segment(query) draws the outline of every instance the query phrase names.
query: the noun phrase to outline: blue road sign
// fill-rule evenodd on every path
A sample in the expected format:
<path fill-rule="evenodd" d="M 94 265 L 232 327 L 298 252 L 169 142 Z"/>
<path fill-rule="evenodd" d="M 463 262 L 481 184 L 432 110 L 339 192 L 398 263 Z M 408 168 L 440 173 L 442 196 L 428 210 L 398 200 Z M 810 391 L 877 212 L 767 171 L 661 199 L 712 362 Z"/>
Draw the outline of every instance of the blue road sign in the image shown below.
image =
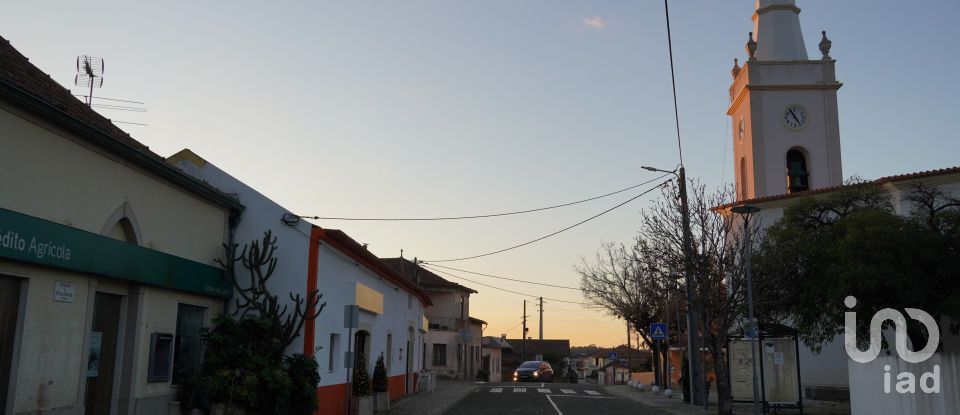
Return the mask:
<path fill-rule="evenodd" d="M 613 351 L 609 353 L 609 359 L 612 360 L 617 360 L 618 354 L 617 356 L 617 352 Z"/>
<path fill-rule="evenodd" d="M 652 339 L 657 340 L 663 340 L 667 338 L 668 328 L 666 323 L 652 323 L 650 326 L 650 335 Z"/>

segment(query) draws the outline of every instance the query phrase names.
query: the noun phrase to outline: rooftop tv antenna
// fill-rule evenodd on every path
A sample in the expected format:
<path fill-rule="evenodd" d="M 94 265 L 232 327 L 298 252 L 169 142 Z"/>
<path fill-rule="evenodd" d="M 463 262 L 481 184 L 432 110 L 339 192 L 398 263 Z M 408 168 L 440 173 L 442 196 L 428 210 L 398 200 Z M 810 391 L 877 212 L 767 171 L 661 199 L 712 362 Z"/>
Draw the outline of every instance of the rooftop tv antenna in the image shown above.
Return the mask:
<path fill-rule="evenodd" d="M 87 97 L 87 102 L 88 106 L 92 105 L 93 93 L 93 88 L 101 88 L 103 83 L 104 60 L 99 57 L 94 57 L 85 55 L 77 56 L 77 74 L 75 77 L 75 85 L 81 87 L 89 87 L 89 93 Z"/>

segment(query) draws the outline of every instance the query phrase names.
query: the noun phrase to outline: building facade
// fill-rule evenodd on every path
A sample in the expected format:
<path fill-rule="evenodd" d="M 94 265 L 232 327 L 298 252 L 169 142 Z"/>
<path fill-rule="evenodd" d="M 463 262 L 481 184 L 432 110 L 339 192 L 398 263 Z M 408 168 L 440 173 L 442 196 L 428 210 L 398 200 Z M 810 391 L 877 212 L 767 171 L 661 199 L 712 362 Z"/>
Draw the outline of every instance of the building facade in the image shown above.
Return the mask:
<path fill-rule="evenodd" d="M 819 59 L 809 59 L 800 28 L 799 10 L 795 0 L 757 0 L 753 16 L 754 26 L 753 37 L 746 45 L 748 61 L 741 67 L 735 63 L 728 111 L 734 130 L 734 170 L 738 202 L 718 208 L 723 211 L 737 205 L 750 205 L 762 209 L 752 217 L 762 227 L 770 226 L 782 216 L 785 208 L 803 196 L 825 195 L 843 188 L 837 91 L 842 85 L 835 78 L 835 60 L 830 56 L 831 42 L 823 31 L 818 43 Z M 849 395 L 848 357 L 841 336 L 837 336 L 816 353 L 802 345 L 799 350 L 800 376 L 805 398 L 846 399 Z M 907 196 L 917 184 L 933 187 L 955 197 L 960 194 L 960 168 L 953 168 L 880 178 L 868 183 L 886 190 L 897 214 L 908 215 L 911 208 Z M 957 336 L 945 335 L 943 340 L 944 350 L 955 350 L 959 346 Z"/>
<path fill-rule="evenodd" d="M 426 316 L 429 322 L 429 329 L 424 341 L 424 368 L 431 371 L 437 376 L 455 379 L 474 379 L 480 366 L 482 329 L 483 321 L 470 318 L 470 296 L 478 291 L 447 280 L 405 258 L 384 258 L 388 265 L 427 292 L 434 304 L 426 310 Z"/>
<path fill-rule="evenodd" d="M 304 221 L 267 197 L 190 151 L 184 150 L 167 159 L 171 164 L 196 177 L 237 197 L 246 207 L 242 220 L 236 230 L 236 240 L 241 246 L 263 238 L 268 230 L 276 240 L 276 270 L 267 285 L 287 306 L 294 307 L 287 293 L 305 298 L 310 291 L 319 290 L 324 308 L 316 319 L 306 321 L 302 332 L 288 348 L 287 353 L 301 353 L 314 356 L 320 368 L 321 382 L 318 390 L 319 414 L 341 415 L 348 412 L 352 371 L 361 352 L 366 357 L 368 374 L 372 375 L 377 358 L 383 354 L 389 378 L 388 383 L 391 400 L 415 391 L 417 375 L 423 368 L 421 350 L 426 329 L 424 310 L 431 304 L 428 294 L 390 268 L 360 244 L 341 231 L 321 228 Z"/>
<path fill-rule="evenodd" d="M 199 330 L 221 311 L 231 292 L 214 260 L 228 241 L 243 206 L 234 199 L 177 170 L 82 103 L 0 38 L 0 163 L 5 171 L 0 178 L 0 412 L 12 414 L 109 414 L 166 413 L 176 397 L 177 384 L 200 364 Z"/>
<path fill-rule="evenodd" d="M 502 382 L 502 376 L 503 370 L 502 361 L 503 349 L 511 349 L 512 346 L 506 341 L 505 337 L 485 336 L 482 339 L 482 368 L 488 372 L 490 382 Z"/>

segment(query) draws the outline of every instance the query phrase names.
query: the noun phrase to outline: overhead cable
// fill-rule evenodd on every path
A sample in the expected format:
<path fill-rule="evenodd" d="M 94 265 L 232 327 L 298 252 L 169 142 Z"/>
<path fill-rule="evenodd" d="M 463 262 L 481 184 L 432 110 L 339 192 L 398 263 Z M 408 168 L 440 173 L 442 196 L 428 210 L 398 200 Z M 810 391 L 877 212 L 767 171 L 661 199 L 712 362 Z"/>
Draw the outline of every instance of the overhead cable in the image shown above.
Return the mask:
<path fill-rule="evenodd" d="M 483 286 L 527 297 L 537 298 L 542 296 L 505 289 L 472 280 L 437 268 L 430 267 L 424 264 L 424 267 L 436 272 L 444 274 L 451 277 L 460 279 Z M 584 303 L 575 301 L 556 299 L 555 298 L 541 297 L 547 300 L 565 303 L 584 305 Z"/>
<path fill-rule="evenodd" d="M 501 253 L 532 244 L 556 235 L 581 225 L 627 204 L 639 198 L 669 182 L 671 180 L 667 180 L 621 203 L 586 219 L 564 228 L 554 232 L 529 241 L 506 248 L 494 251 L 476 255 L 456 258 L 437 260 L 423 260 L 427 263 L 449 262 L 466 260 L 484 257 Z"/>
<path fill-rule="evenodd" d="M 558 288 L 580 291 L 581 289 L 577 287 L 566 286 L 543 283 L 525 280 L 511 278 L 492 275 L 471 271 L 440 265 L 424 263 L 432 266 L 471 274 L 481 276 L 505 280 L 535 285 Z"/>
<path fill-rule="evenodd" d="M 314 216 L 300 216 L 301 218 L 319 220 L 369 221 L 435 221 L 458 220 L 479 219 L 524 214 L 548 210 L 575 205 L 607 197 L 628 191 L 648 184 L 655 181 L 662 179 L 665 175 L 629 187 L 605 194 L 572 202 L 538 208 L 516 211 L 488 214 L 442 217 L 416 218 L 405 218 L 401 217 L 387 218 L 336 217 Z"/>

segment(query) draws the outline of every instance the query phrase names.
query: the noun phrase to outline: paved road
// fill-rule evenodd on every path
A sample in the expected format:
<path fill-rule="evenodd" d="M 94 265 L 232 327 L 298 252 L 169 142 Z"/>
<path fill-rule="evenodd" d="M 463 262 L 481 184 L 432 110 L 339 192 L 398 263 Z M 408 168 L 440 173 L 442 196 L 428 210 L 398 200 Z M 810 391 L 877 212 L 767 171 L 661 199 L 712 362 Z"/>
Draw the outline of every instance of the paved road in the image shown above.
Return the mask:
<path fill-rule="evenodd" d="M 446 415 L 474 415 L 489 414 L 498 415 L 521 414 L 548 415 L 563 415 L 638 414 L 641 408 L 637 402 L 609 394 L 596 385 L 585 384 L 539 383 L 502 383 L 500 384 L 485 384 L 447 411 Z"/>

